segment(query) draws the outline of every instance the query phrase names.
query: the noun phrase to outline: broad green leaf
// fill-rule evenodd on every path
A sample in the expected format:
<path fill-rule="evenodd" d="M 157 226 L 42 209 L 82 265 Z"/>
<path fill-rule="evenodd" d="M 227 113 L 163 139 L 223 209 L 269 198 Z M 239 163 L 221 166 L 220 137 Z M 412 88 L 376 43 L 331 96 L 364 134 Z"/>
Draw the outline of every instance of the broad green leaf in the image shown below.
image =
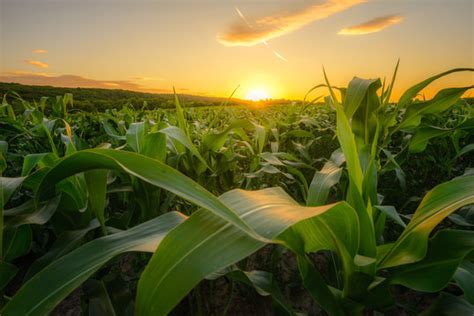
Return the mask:
<path fill-rule="evenodd" d="M 21 186 L 26 178 L 24 177 L 16 177 L 12 178 L 8 177 L 0 177 L 0 183 L 1 191 L 3 192 L 2 196 L 3 200 L 3 203 L 2 208 L 6 204 L 15 191 Z"/>
<path fill-rule="evenodd" d="M 250 121 L 246 119 L 241 119 L 231 122 L 221 133 L 212 134 L 210 133 L 204 136 L 203 139 L 202 145 L 204 149 L 209 149 L 215 151 L 217 151 L 223 147 L 228 138 L 228 134 L 233 130 L 237 128 L 242 128 L 249 129 L 253 127 Z"/>
<path fill-rule="evenodd" d="M 31 172 L 42 159 L 50 155 L 55 156 L 51 153 L 40 153 L 38 154 L 30 154 L 25 156 L 23 163 L 22 171 L 21 176 L 23 177 L 28 176 Z"/>
<path fill-rule="evenodd" d="M 439 137 L 450 133 L 452 130 L 439 129 L 430 127 L 423 127 L 419 128 L 414 136 L 410 141 L 409 146 L 409 152 L 417 153 L 421 152 L 425 150 L 429 140 L 433 138 Z"/>
<path fill-rule="evenodd" d="M 173 193 L 193 203 L 214 213 L 235 225 L 257 239 L 261 239 L 261 236 L 257 235 L 237 214 L 226 206 L 212 194 L 194 181 L 167 165 L 161 162 L 136 153 L 104 149 L 92 149 L 80 151 L 63 159 L 46 174 L 41 180 L 36 196 L 37 201 L 43 200 L 49 198 L 54 191 L 54 185 L 60 181 L 74 174 L 95 169 L 111 169 L 123 171 L 153 185 L 160 187 Z"/>
<path fill-rule="evenodd" d="M 265 145 L 265 141 L 267 136 L 267 134 L 266 130 L 264 126 L 258 124 L 254 124 L 255 128 L 255 147 L 257 150 L 257 154 L 262 153 Z"/>
<path fill-rule="evenodd" d="M 108 170 L 100 169 L 94 169 L 96 170 L 91 170 L 84 173 L 85 180 L 87 184 L 88 194 L 89 206 L 101 225 L 103 234 L 106 235 L 107 231 L 105 225 L 105 214 L 107 183 L 107 178 Z"/>
<path fill-rule="evenodd" d="M 428 236 L 437 224 L 456 210 L 464 206 L 474 202 L 474 176 L 467 176 L 465 177 L 457 178 L 439 185 L 426 194 L 406 228 L 402 234 L 395 243 L 386 245 L 378 248 L 378 268 L 386 268 L 419 261 L 426 255 Z"/>
<path fill-rule="evenodd" d="M 474 263 L 468 261 L 464 261 L 458 268 L 455 273 L 453 278 L 461 289 L 463 290 L 465 299 L 470 303 L 474 305 Z"/>
<path fill-rule="evenodd" d="M 430 100 L 413 104 L 407 108 L 406 112 L 403 117 L 402 121 L 397 127 L 397 129 L 405 130 L 406 129 L 412 129 L 416 127 L 420 124 L 421 120 L 424 115 L 429 114 L 440 113 L 450 108 L 465 92 L 474 86 L 467 86 L 469 87 L 455 88 L 450 88 L 444 89 L 440 91 Z"/>
<path fill-rule="evenodd" d="M 457 269 L 467 254 L 474 250 L 474 231 L 452 230 L 441 230 L 429 241 L 427 254 L 422 260 L 411 264 L 402 266 L 394 270 L 390 279 L 392 284 L 400 284 L 418 291 L 429 292 L 437 292 L 444 288 L 451 280 Z"/>
<path fill-rule="evenodd" d="M 378 89 L 381 85 L 380 79 L 362 79 L 355 76 L 349 83 L 346 94 L 343 104 L 344 110 L 348 119 L 351 119 L 361 105 L 366 107 L 363 103 L 368 91 L 371 86 L 377 86 Z"/>
<path fill-rule="evenodd" d="M 4 260 L 11 261 L 26 254 L 30 251 L 32 242 L 32 232 L 30 226 L 25 225 L 14 229 L 4 230 L 4 239 L 3 250 Z"/>
<path fill-rule="evenodd" d="M 346 163 L 349 174 L 349 176 L 360 193 L 362 189 L 363 176 L 360 162 L 356 145 L 354 137 L 348 119 L 343 111 L 341 106 L 336 105 L 337 119 L 337 135 L 339 143 L 346 159 Z"/>
<path fill-rule="evenodd" d="M 49 221 L 57 209 L 62 196 L 58 195 L 45 203 L 45 205 L 32 212 L 18 212 L 15 215 L 7 217 L 5 221 L 5 227 L 10 229 L 11 228 L 15 228 L 24 225 L 33 224 L 42 225 Z M 28 210 L 29 203 L 26 205 L 22 205 L 24 206 L 23 210 Z"/>
<path fill-rule="evenodd" d="M 353 114 L 351 122 L 352 130 L 356 138 L 356 142 L 360 148 L 367 146 L 373 143 L 377 143 L 378 139 L 377 139 L 379 124 L 377 114 L 381 105 L 380 103 L 380 99 L 377 94 L 377 90 L 381 87 L 381 83 L 379 79 L 377 79 L 370 84 L 367 89 L 364 100 L 357 109 L 357 111 Z M 346 96 L 347 101 L 348 96 Z"/>
<path fill-rule="evenodd" d="M 170 232 L 160 245 L 147 266 L 139 281 L 136 305 L 136 311 L 138 315 L 163 315 L 169 313 L 173 308 L 200 280 L 244 258 L 264 246 L 265 242 L 254 239 L 221 218 L 206 210 L 201 210 L 192 214 L 190 218 Z M 232 190 L 222 195 L 219 199 L 225 204 L 236 211 L 256 232 L 268 239 L 276 239 L 275 242 L 285 242 L 285 240 L 277 241 L 280 234 L 292 225 L 305 219 L 328 213 L 346 214 L 354 211 L 345 202 L 319 207 L 305 207 L 299 205 L 280 188 L 272 188 L 256 191 Z M 350 227 L 346 227 L 339 230 L 345 232 L 353 230 L 357 225 L 352 222 Z M 344 220 L 341 225 L 350 222 Z"/>
<path fill-rule="evenodd" d="M 105 132 L 106 132 L 106 134 L 115 139 L 120 140 L 126 140 L 127 138 L 127 136 L 120 135 L 116 130 L 107 120 L 104 120 L 101 122 Z"/>
<path fill-rule="evenodd" d="M 206 161 L 205 160 L 201 155 L 198 150 L 184 131 L 177 127 L 173 126 L 170 126 L 165 128 L 158 131 L 160 133 L 162 133 L 166 135 L 172 139 L 177 141 L 183 145 L 197 158 L 205 165 L 209 168 Z"/>
<path fill-rule="evenodd" d="M 154 132 L 146 135 L 143 146 L 142 154 L 151 158 L 156 159 L 162 162 L 166 160 L 167 149 L 166 146 L 166 135 L 158 132 Z"/>
<path fill-rule="evenodd" d="M 145 122 L 139 122 L 137 123 L 132 123 L 129 127 L 127 131 L 126 136 L 127 143 L 134 151 L 138 153 L 142 153 L 144 142 L 145 142 L 146 130 Z"/>
<path fill-rule="evenodd" d="M 128 230 L 94 240 L 58 259 L 27 281 L 1 311 L 1 315 L 45 315 L 50 313 L 54 308 L 58 304 L 109 260 L 123 252 L 139 251 L 153 252 L 167 233 L 185 220 L 185 216 L 176 212 L 170 212 Z"/>
<path fill-rule="evenodd" d="M 316 171 L 309 187 L 306 203 L 306 205 L 311 206 L 317 206 L 325 204 L 327 200 L 330 189 L 339 182 L 340 177 L 342 173 L 342 168 L 340 167 L 344 160 L 342 152 L 338 150 L 339 151 L 334 152 L 329 161 L 328 160 L 320 171 Z M 342 156 L 342 159 L 341 159 L 337 156 Z"/>
<path fill-rule="evenodd" d="M 451 294 L 445 292 L 441 292 L 439 296 L 429 308 L 423 312 L 418 315 L 423 316 L 441 316 L 439 315 L 448 316 L 472 316 L 474 312 L 474 306 L 472 305 L 461 297 L 455 296 Z"/>

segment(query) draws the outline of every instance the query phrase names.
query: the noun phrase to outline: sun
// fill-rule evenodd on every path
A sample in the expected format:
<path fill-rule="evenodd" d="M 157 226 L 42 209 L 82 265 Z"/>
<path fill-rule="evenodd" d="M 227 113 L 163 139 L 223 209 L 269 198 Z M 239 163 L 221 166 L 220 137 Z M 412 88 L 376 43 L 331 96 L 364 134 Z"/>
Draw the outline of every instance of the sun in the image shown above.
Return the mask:
<path fill-rule="evenodd" d="M 245 97 L 246 100 L 254 101 L 255 102 L 257 101 L 270 99 L 271 97 L 267 90 L 263 88 L 253 88 L 255 89 L 250 89 L 247 93 Z"/>

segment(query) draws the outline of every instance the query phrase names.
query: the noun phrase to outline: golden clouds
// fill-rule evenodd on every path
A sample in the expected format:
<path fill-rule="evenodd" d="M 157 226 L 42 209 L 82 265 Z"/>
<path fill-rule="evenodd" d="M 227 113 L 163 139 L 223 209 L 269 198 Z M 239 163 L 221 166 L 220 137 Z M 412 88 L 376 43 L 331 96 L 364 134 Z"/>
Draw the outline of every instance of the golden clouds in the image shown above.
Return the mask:
<path fill-rule="evenodd" d="M 373 33 L 378 32 L 390 26 L 400 23 L 403 19 L 403 17 L 398 15 L 389 15 L 387 16 L 379 17 L 357 25 L 351 26 L 347 28 L 342 29 L 338 34 L 343 35 L 361 35 Z"/>
<path fill-rule="evenodd" d="M 222 44 L 228 46 L 253 46 L 263 42 L 286 34 L 296 30 L 314 21 L 326 18 L 334 14 L 345 10 L 357 4 L 365 2 L 367 0 L 327 0 L 329 1 L 320 2 L 295 10 L 291 12 L 279 13 L 272 15 L 256 18 L 252 23 L 241 15 L 242 19 L 232 25 L 226 32 L 219 34 L 217 40 Z"/>
<path fill-rule="evenodd" d="M 25 62 L 29 64 L 38 68 L 48 68 L 49 66 L 48 64 L 40 61 L 32 60 L 25 60 Z"/>

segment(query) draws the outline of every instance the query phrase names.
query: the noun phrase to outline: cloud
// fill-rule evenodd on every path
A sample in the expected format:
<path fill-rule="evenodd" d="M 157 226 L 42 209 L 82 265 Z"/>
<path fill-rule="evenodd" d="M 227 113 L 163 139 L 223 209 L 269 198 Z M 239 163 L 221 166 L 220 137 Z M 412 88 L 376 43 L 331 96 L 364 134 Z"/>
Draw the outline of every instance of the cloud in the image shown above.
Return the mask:
<path fill-rule="evenodd" d="M 230 26 L 227 31 L 218 35 L 217 40 L 222 44 L 228 46 L 253 46 L 268 40 L 279 37 L 296 30 L 314 21 L 326 18 L 334 14 L 345 10 L 357 4 L 365 2 L 367 0 L 329 0 L 325 1 L 320 1 L 291 12 L 284 12 L 257 18 L 252 21 L 247 19 L 240 13 L 241 19 Z"/>
<path fill-rule="evenodd" d="M 13 72 L 7 73 L 0 75 L 0 82 L 12 82 L 30 85 L 44 85 L 60 87 L 73 88 L 81 87 L 86 88 L 118 89 L 129 90 L 141 92 L 160 93 L 172 93 L 171 89 L 151 88 L 145 87 L 141 85 L 127 80 L 109 81 L 97 80 L 75 75 L 64 75 L 54 76 L 43 73 L 37 73 L 17 71 Z"/>
<path fill-rule="evenodd" d="M 339 31 L 338 34 L 345 35 L 361 35 L 373 33 L 378 32 L 390 26 L 400 23 L 403 19 L 403 17 L 399 15 L 389 15 L 387 16 L 379 17 L 360 24 L 345 28 Z"/>
<path fill-rule="evenodd" d="M 43 54 L 47 53 L 47 50 L 41 49 L 36 49 L 31 52 L 38 54 Z"/>
<path fill-rule="evenodd" d="M 40 61 L 32 60 L 25 60 L 25 62 L 33 66 L 40 68 L 48 68 L 49 66 L 48 64 Z"/>

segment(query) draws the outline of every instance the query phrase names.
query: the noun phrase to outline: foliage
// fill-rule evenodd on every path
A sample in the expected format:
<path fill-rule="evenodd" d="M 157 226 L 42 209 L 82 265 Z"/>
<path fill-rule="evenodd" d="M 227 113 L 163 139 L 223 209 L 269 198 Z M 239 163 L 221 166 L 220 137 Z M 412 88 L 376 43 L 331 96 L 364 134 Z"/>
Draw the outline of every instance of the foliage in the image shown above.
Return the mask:
<path fill-rule="evenodd" d="M 281 289 L 283 285 L 272 269 L 245 270 L 243 263 L 257 251 L 272 248 L 275 262 L 284 252 L 294 257 L 300 276 L 299 281 L 320 308 L 331 315 L 357 315 L 369 310 L 383 312 L 394 306 L 399 298 L 391 293 L 399 285 L 421 292 L 443 292 L 425 313 L 430 314 L 441 304 L 450 304 L 462 313 L 472 311 L 472 292 L 474 240 L 470 228 L 474 189 L 471 160 L 473 119 L 472 105 L 460 98 L 470 87 L 444 89 L 428 100 L 416 98 L 420 91 L 435 80 L 451 73 L 473 69 L 455 69 L 427 79 L 407 90 L 395 104 L 390 103 L 397 68 L 390 83 L 354 78 L 345 89 L 332 87 L 325 73 L 326 83 L 315 87 L 310 92 L 326 86 L 330 95 L 324 105 L 308 104 L 257 109 L 237 107 L 189 108 L 175 95 L 173 100 L 176 111 L 136 109 L 127 106 L 94 114 L 69 111 L 76 102 L 71 95 L 31 102 L 16 97 L 14 107 L 6 96 L 0 109 L 1 191 L 0 287 L 4 292 L 2 315 L 48 314 L 79 286 L 84 289 L 89 313 L 156 315 L 169 314 L 190 292 L 200 294 L 200 281 L 225 279 L 252 287 L 262 296 L 271 296 L 276 310 L 289 314 L 299 313 Z M 407 191 L 416 180 L 412 165 L 414 159 L 429 173 L 432 167 L 422 164 L 431 160 L 446 160 L 445 168 L 452 168 L 433 183 L 426 182 L 416 191 Z M 136 288 L 123 285 L 123 275 L 111 273 L 115 265 L 130 252 L 152 253 L 137 256 L 140 267 L 132 281 Z M 444 157 L 419 156 L 440 147 L 445 149 Z M 314 253 L 327 258 L 329 268 L 314 261 Z M 455 284 L 457 290 L 450 294 L 448 284 Z M 423 198 L 404 198 L 411 192 Z M 114 291 L 112 284 L 119 284 L 120 291 Z M 398 201 L 394 206 L 385 201 Z"/>

